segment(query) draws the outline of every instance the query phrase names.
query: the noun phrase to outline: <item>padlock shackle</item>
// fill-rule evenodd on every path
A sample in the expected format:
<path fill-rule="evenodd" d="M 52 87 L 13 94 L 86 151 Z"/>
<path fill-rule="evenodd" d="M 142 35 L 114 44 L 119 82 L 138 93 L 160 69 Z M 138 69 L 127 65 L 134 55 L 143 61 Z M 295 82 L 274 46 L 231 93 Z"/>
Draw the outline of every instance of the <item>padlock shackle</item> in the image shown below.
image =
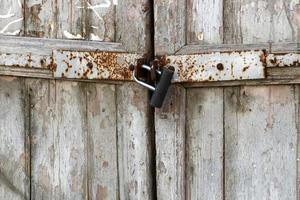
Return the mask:
<path fill-rule="evenodd" d="M 141 65 L 142 68 L 147 70 L 150 71 L 151 71 L 151 67 L 147 65 Z M 160 76 L 162 72 L 158 70 L 156 70 L 156 74 L 157 72 Z"/>
<path fill-rule="evenodd" d="M 155 87 L 152 86 L 144 82 L 139 80 L 135 75 L 135 70 L 133 70 L 133 77 L 134 81 L 135 81 L 139 84 L 147 88 L 152 91 L 155 91 Z"/>

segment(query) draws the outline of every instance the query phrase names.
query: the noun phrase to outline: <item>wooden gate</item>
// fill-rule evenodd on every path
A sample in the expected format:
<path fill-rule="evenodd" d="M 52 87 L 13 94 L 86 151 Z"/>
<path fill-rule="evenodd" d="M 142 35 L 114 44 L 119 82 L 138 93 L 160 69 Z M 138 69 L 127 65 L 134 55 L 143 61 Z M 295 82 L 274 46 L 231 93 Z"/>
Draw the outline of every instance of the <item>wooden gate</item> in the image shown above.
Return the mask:
<path fill-rule="evenodd" d="M 186 83 L 173 86 L 163 108 L 155 111 L 157 199 L 172 199 L 206 200 L 261 199 L 300 199 L 299 164 L 299 84 L 299 65 L 297 60 L 291 61 L 299 54 L 300 2 L 288 0 L 206 0 L 170 1 L 156 0 L 155 5 L 155 53 L 159 56 L 167 54 L 169 61 L 179 69 L 177 80 Z M 228 57 L 235 57 L 234 62 Z M 254 54 L 262 55 L 253 57 Z M 262 67 L 262 71 L 257 70 Z"/>
<path fill-rule="evenodd" d="M 153 0 L 77 0 L 0 0 L 0 187 L 0 199 L 121 199 L 202 200 L 287 199 L 295 200 L 300 198 L 299 96 L 300 58 L 299 50 L 300 16 L 300 2 L 296 0 Z M 127 69 L 140 58 L 153 59 L 153 52 L 161 62 L 175 66 L 174 83 L 169 90 L 163 107 L 155 110 L 149 107 L 147 90 L 132 82 L 131 72 Z"/>
<path fill-rule="evenodd" d="M 135 56 L 135 52 L 147 56 L 151 50 L 149 2 L 132 0 L 113 1 L 91 0 L 60 0 L 56 1 L 48 0 L 0 0 L 0 33 L 5 35 L 0 36 L 0 61 L 1 65 L 0 92 L 0 199 L 6 200 L 27 199 L 153 199 L 152 174 L 154 165 L 152 151 L 152 118 L 151 110 L 148 104 L 148 92 L 134 83 L 112 81 L 109 76 L 120 75 L 114 79 L 129 80 L 128 72 L 118 69 L 118 59 L 124 55 Z M 92 77 L 93 72 L 87 72 L 90 67 L 98 77 L 107 81 L 89 82 L 67 81 L 67 78 L 85 80 Z M 92 66 L 98 61 L 105 69 L 96 71 Z M 106 72 L 106 66 L 114 66 Z M 57 72 L 67 65 L 63 72 Z M 25 36 L 18 37 L 10 35 Z"/>

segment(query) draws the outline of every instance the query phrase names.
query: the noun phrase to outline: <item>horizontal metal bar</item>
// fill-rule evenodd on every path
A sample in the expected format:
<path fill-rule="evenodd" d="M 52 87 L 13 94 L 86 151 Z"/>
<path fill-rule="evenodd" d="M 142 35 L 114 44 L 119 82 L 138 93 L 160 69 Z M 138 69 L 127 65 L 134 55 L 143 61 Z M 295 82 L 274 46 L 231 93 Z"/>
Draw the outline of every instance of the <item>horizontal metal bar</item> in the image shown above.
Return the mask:
<path fill-rule="evenodd" d="M 264 51 L 244 51 L 246 52 L 241 52 L 221 53 L 217 52 L 208 54 L 190 55 L 185 55 L 167 56 L 160 59 L 160 62 L 166 65 L 170 65 L 175 68 L 175 72 L 173 82 L 193 82 L 214 81 L 237 80 L 244 80 L 261 79 L 265 78 L 265 62 L 266 56 Z"/>
<path fill-rule="evenodd" d="M 142 58 L 141 55 L 135 54 L 125 53 L 103 52 L 84 52 L 62 51 L 53 51 L 53 60 L 52 64 L 55 78 L 60 78 L 83 79 L 95 79 L 118 80 L 132 80 L 132 71 L 130 71 L 130 65 L 137 65 L 138 59 Z"/>
<path fill-rule="evenodd" d="M 108 51 L 100 51 L 96 50 L 96 42 L 93 42 L 91 47 L 88 47 L 89 42 L 81 41 L 71 41 L 46 39 L 28 38 L 7 37 L 0 36 L 0 66 L 3 66 L 0 74 L 22 76 L 22 71 L 29 71 L 23 76 L 30 77 L 37 77 L 44 76 L 40 70 L 47 70 L 47 78 L 51 73 L 53 78 L 82 79 L 99 80 L 122 81 L 128 81 L 133 80 L 132 73 L 129 69 L 130 64 L 136 65 L 138 59 L 142 58 L 142 55 L 133 53 L 126 53 L 119 49 L 121 52 L 112 52 L 109 50 L 118 49 L 119 44 L 107 43 L 103 46 L 103 50 L 106 45 L 110 45 L 112 49 L 108 48 Z M 260 50 L 231 51 L 227 53 L 224 48 L 221 52 L 203 53 L 188 55 L 174 55 L 161 57 L 159 61 L 162 65 L 171 65 L 175 68 L 174 83 L 188 83 L 211 82 L 235 81 L 246 80 L 259 80 L 268 79 L 272 76 L 267 72 L 269 68 L 277 69 L 273 79 L 287 78 L 299 76 L 299 70 L 294 70 L 287 76 L 288 71 L 281 68 L 287 68 L 300 67 L 300 53 L 292 52 L 269 53 L 268 51 Z M 63 47 L 64 42 L 66 45 L 65 49 L 72 49 L 70 50 L 62 50 L 56 49 Z M 86 49 L 88 51 L 75 50 L 85 44 L 82 49 Z M 289 49 L 287 43 L 283 49 Z M 297 49 L 295 42 L 292 48 Z M 281 72 L 286 75 L 280 77 Z M 41 48 L 45 44 L 45 49 Z M 37 73 L 33 72 L 36 68 Z M 10 71 L 9 67 L 13 68 Z"/>
<path fill-rule="evenodd" d="M 203 82 L 210 81 L 208 82 L 222 81 L 249 80 L 266 79 L 268 75 L 266 72 L 268 68 L 300 67 L 300 53 L 277 53 L 269 54 L 263 50 L 253 51 L 231 52 L 217 52 L 205 54 L 185 55 L 165 56 L 160 58 L 160 63 L 173 66 L 175 69 L 175 73 L 173 81 L 178 83 L 185 82 L 183 83 Z M 278 71 L 287 71 L 282 69 L 278 69 Z M 295 74 L 298 70 L 294 70 Z M 300 75 L 298 74 L 294 76 Z"/>

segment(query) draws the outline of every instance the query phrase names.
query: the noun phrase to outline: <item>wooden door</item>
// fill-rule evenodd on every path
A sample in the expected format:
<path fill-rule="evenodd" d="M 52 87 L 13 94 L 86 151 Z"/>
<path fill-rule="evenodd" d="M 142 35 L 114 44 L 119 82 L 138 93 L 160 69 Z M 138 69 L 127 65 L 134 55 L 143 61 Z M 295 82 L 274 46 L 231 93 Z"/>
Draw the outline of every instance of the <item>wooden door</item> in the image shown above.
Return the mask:
<path fill-rule="evenodd" d="M 168 55 L 164 59 L 176 66 L 176 81 L 183 84 L 175 84 L 170 90 L 162 109 L 155 111 L 157 199 L 171 199 L 203 200 L 212 199 L 220 200 L 281 199 L 295 200 L 300 198 L 299 168 L 299 80 L 299 26 L 299 1 L 276 0 L 272 1 L 264 0 L 190 0 L 186 1 L 174 0 L 156 0 L 154 4 L 155 18 L 155 52 L 158 57 Z M 249 69 L 258 72 L 245 74 Z M 234 74 L 239 72 L 241 76 Z"/>
<path fill-rule="evenodd" d="M 125 0 L 120 1 L 102 0 L 0 0 L 0 122 L 0 199 L 146 199 L 153 199 L 152 161 L 153 143 L 151 138 L 152 132 L 152 119 L 151 110 L 148 104 L 148 92 L 130 81 L 129 71 L 120 71 L 118 62 L 126 54 L 131 62 L 137 57 L 143 56 L 147 58 L 151 53 L 149 1 Z M 113 67 L 107 71 L 98 70 L 97 78 L 89 82 L 85 80 L 93 77 L 91 71 L 96 70 L 95 66 Z M 75 68 L 80 71 L 80 67 L 93 68 L 88 72 L 76 76 L 70 73 Z M 95 63 L 98 55 L 100 64 Z M 85 59 L 79 56 L 87 55 Z M 63 73 L 57 72 L 64 69 Z M 78 63 L 71 65 L 73 61 Z"/>

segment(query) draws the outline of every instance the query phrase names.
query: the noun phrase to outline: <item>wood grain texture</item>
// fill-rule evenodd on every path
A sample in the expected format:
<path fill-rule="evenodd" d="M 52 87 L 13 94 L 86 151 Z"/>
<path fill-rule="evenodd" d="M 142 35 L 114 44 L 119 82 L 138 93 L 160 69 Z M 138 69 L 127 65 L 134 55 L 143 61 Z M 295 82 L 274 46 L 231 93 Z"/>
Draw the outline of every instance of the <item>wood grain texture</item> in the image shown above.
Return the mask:
<path fill-rule="evenodd" d="M 296 185 L 297 165 L 296 160 L 297 150 L 296 109 L 294 91 L 294 86 L 268 86 L 264 87 L 252 87 L 230 88 L 225 88 L 225 195 L 226 199 L 296 199 Z"/>
<path fill-rule="evenodd" d="M 185 119 L 185 101 L 186 97 L 184 88 L 178 85 L 170 87 L 164 103 L 161 109 L 155 109 L 155 121 L 156 155 L 156 172 L 157 194 L 157 199 L 162 200 L 178 200 L 185 199 Z"/>
<path fill-rule="evenodd" d="M 120 195 L 120 199 L 138 199 L 149 200 L 154 198 L 153 189 L 153 162 L 152 164 L 153 156 L 152 154 L 153 150 L 151 139 L 153 132 L 152 128 L 150 125 L 152 120 L 150 116 L 150 110 L 148 104 L 148 91 L 135 83 L 125 83 L 121 86 L 118 86 L 117 91 L 117 102 L 118 124 L 117 123 L 118 131 L 118 145 L 119 175 Z"/>
<path fill-rule="evenodd" d="M 168 1 L 162 0 L 154 0 L 155 34 L 155 51 L 156 55 L 173 54 L 186 44 L 186 2 L 181 0 L 172 0 Z"/>
<path fill-rule="evenodd" d="M 28 133 L 25 129 L 27 119 L 25 119 L 25 101 L 23 97 L 24 87 L 23 79 L 19 79 L 10 77 L 1 77 L 0 82 L 0 133 L 0 199 L 29 199 L 30 181 L 29 179 L 30 175 L 30 158 L 29 137 Z"/>
<path fill-rule="evenodd" d="M 118 2 L 118 6 L 116 6 L 116 42 L 122 42 L 127 51 L 132 52 L 138 52 L 150 56 L 152 50 L 151 31 L 152 27 L 150 22 L 151 18 L 151 5 L 149 0 L 123 0 Z"/>
<path fill-rule="evenodd" d="M 214 1 L 208 0 L 187 0 L 187 23 L 188 25 L 186 30 L 189 44 L 193 43 L 194 44 L 223 44 L 223 0 L 218 0 Z"/>
<path fill-rule="evenodd" d="M 25 35 L 28 36 L 32 37 L 49 38 L 56 38 L 58 33 L 58 19 L 59 21 L 58 3 L 60 1 L 31 0 L 25 0 L 24 12 L 25 14 Z"/>
<path fill-rule="evenodd" d="M 299 41 L 300 11 L 299 2 L 291 0 L 224 0 L 224 43 L 241 43 L 245 44 L 266 42 L 270 41 L 277 42 L 288 42 Z"/>
<path fill-rule="evenodd" d="M 59 187 L 60 189 L 60 197 L 64 199 L 87 199 L 87 161 L 86 157 L 87 153 L 86 130 L 86 109 L 84 88 L 81 88 L 83 84 L 76 82 L 66 82 L 56 81 L 56 98 L 57 110 L 58 130 L 59 135 L 57 148 L 58 150 L 57 160 L 59 163 L 59 168 L 55 171 L 59 173 L 60 179 Z"/>
<path fill-rule="evenodd" d="M 115 41 L 115 35 L 116 7 L 112 2 L 113 1 L 93 0 L 88 1 L 90 2 L 86 1 L 87 7 L 86 5 L 87 10 L 86 15 L 87 13 L 87 19 L 86 26 L 88 37 L 88 39 L 92 40 L 103 41 Z M 109 7 L 99 7 L 99 8 L 96 6 L 103 6 L 106 5 Z M 103 4 L 105 3 L 103 2 L 110 2 L 110 3 Z"/>
<path fill-rule="evenodd" d="M 60 142 L 59 139 L 58 125 L 56 101 L 56 92 L 55 81 L 42 80 L 36 79 L 27 79 L 26 84 L 30 98 L 30 114 L 31 150 L 31 193 L 33 199 L 57 199 L 61 198 L 61 192 L 60 181 L 64 178 L 59 175 L 60 165 L 59 158 L 60 154 L 60 150 L 58 147 Z"/>
<path fill-rule="evenodd" d="M 88 133 L 87 146 L 88 150 L 87 154 L 88 172 L 89 198 L 96 200 L 100 199 L 115 200 L 119 199 L 118 176 L 118 168 L 117 161 L 118 163 L 117 134 L 117 126 L 116 103 L 115 85 L 95 84 L 87 84 L 87 121 Z"/>
<path fill-rule="evenodd" d="M 28 82 L 28 86 L 32 91 L 31 98 L 32 104 L 31 109 L 32 153 L 32 196 L 36 199 L 87 199 L 87 148 L 86 125 L 86 119 L 85 92 L 80 88 L 82 83 L 70 82 L 32 80 Z"/>
<path fill-rule="evenodd" d="M 56 1 L 32 0 L 26 0 L 25 8 L 26 24 L 26 35 L 31 37 L 54 38 L 81 39 L 87 39 L 101 41 L 114 41 L 115 27 L 114 28 L 115 18 L 115 8 L 112 3 L 106 4 L 111 1 L 93 0 L 60 0 Z"/>
<path fill-rule="evenodd" d="M 296 188 L 297 192 L 296 197 L 298 200 L 300 197 L 300 144 L 299 146 L 300 142 L 300 120 L 300 89 L 299 85 L 293 87 L 295 87 L 295 104 L 296 108 L 295 113 L 296 111 L 297 134 L 297 169 L 297 173 Z"/>
<path fill-rule="evenodd" d="M 1 34 L 8 35 L 23 35 L 24 28 L 23 3 L 21 0 L 0 0 L 0 36 Z"/>
<path fill-rule="evenodd" d="M 186 137 L 187 155 L 186 160 L 187 166 L 186 181 L 187 193 L 186 200 L 201 199 L 205 200 L 208 199 L 223 200 L 223 120 L 223 88 L 196 88 L 187 90 L 187 130 Z"/>

